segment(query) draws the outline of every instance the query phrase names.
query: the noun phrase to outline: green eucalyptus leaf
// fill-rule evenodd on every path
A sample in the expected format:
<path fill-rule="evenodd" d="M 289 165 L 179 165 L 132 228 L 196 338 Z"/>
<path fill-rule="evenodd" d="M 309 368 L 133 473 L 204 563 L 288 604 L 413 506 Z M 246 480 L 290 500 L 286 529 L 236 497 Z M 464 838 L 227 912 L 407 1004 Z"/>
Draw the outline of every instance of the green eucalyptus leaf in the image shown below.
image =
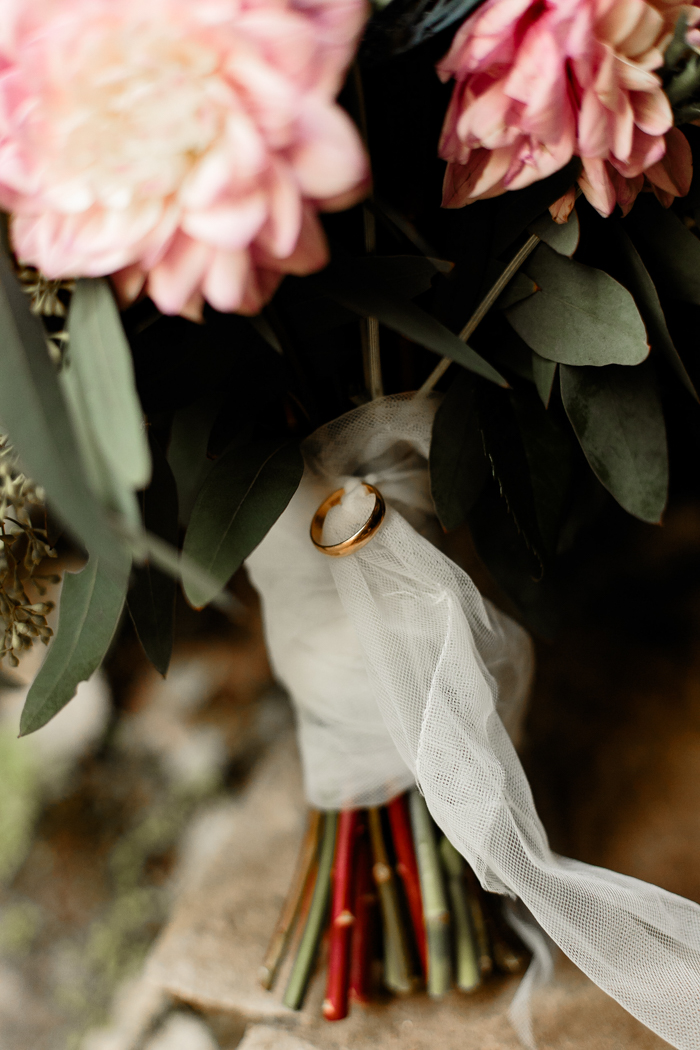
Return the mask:
<path fill-rule="evenodd" d="M 30 312 L 29 302 L 12 271 L 6 252 L 0 252 L 0 374 L 0 418 L 2 427 L 18 451 L 24 471 L 45 489 L 51 508 L 65 526 L 106 567 L 119 572 L 120 554 L 124 547 L 87 482 L 81 454 L 77 445 L 73 427 L 55 368 L 48 355 L 45 333 L 41 321 Z"/>
<path fill-rule="evenodd" d="M 668 457 L 665 424 L 651 366 L 645 365 L 634 368 L 611 367 L 607 369 L 560 367 L 561 392 L 565 409 L 588 461 L 596 476 L 626 511 L 645 521 L 656 523 L 661 520 L 668 496 Z"/>
<path fill-rule="evenodd" d="M 303 474 L 303 461 L 297 445 L 267 445 L 234 446 L 219 458 L 206 478 L 193 509 L 183 546 L 184 554 L 206 570 L 222 588 L 269 530 L 292 498 Z M 183 575 L 183 586 L 188 599 L 196 608 L 205 605 L 218 593 Z"/>
<path fill-rule="evenodd" d="M 323 288 L 329 296 L 346 308 L 361 316 L 375 317 L 383 324 L 416 343 L 451 359 L 471 371 L 501 386 L 508 386 L 506 380 L 486 361 L 433 316 L 379 278 L 364 266 L 364 260 L 344 260 L 334 263 L 321 273 L 306 279 Z"/>
<path fill-rule="evenodd" d="M 528 232 L 537 235 L 548 246 L 564 256 L 572 257 L 578 246 L 580 237 L 580 226 L 577 213 L 575 209 L 570 213 L 567 223 L 557 224 L 552 218 L 548 210 L 544 212 L 528 226 Z"/>
<path fill-rule="evenodd" d="M 532 354 L 532 374 L 536 389 L 546 409 L 549 406 L 557 368 L 557 362 L 548 360 L 533 351 Z"/>
<path fill-rule="evenodd" d="M 509 308 L 506 314 L 512 326 L 531 348 L 544 358 L 566 364 L 601 366 L 609 364 L 636 365 L 645 359 L 649 351 L 644 324 L 631 294 L 608 274 L 564 257 L 545 245 L 541 245 L 526 263 L 524 269 L 540 288 L 539 292 Z"/>
<path fill-rule="evenodd" d="M 700 241 L 670 209 L 664 209 L 652 195 L 640 194 L 631 212 L 623 221 L 624 227 L 638 249 L 657 286 L 671 297 L 700 305 Z"/>
<path fill-rule="evenodd" d="M 433 280 L 438 273 L 450 272 L 452 265 L 444 260 L 415 255 L 391 256 L 382 256 L 374 255 L 363 260 L 363 264 L 369 274 L 373 274 L 402 295 L 412 299 L 430 289 Z"/>
<path fill-rule="evenodd" d="M 142 411 L 136 390 L 131 353 L 110 287 L 105 278 L 78 280 L 72 297 L 68 320 L 69 342 L 69 362 L 64 371 L 75 376 L 99 455 L 109 472 L 124 487 L 133 491 L 144 488 L 150 479 L 151 460 Z"/>
<path fill-rule="evenodd" d="M 496 301 L 495 306 L 499 309 L 504 310 L 527 298 L 535 293 L 538 289 L 536 283 L 522 271 L 518 271 L 508 284 L 503 292 Z"/>
<path fill-rule="evenodd" d="M 462 372 L 456 377 L 436 413 L 432 434 L 429 463 L 431 492 L 439 520 L 446 530 L 454 529 L 465 521 L 477 500 L 489 475 L 489 468 L 478 423 L 473 380 L 467 373 Z"/>
<path fill-rule="evenodd" d="M 190 405 L 176 411 L 173 418 L 167 456 L 177 487 L 180 523 L 187 525 L 198 493 L 214 462 L 207 457 L 208 444 L 213 425 L 223 405 L 223 394 L 209 392 Z"/>
<path fill-rule="evenodd" d="M 559 597 L 550 573 L 541 578 L 533 572 L 532 557 L 524 545 L 522 535 L 499 491 L 497 483 L 493 480 L 487 486 L 470 515 L 469 522 L 471 535 L 480 558 L 503 593 L 513 603 L 521 618 L 529 628 L 545 638 L 552 638 L 558 627 Z M 503 606 L 503 598 L 498 602 Z"/>
<path fill-rule="evenodd" d="M 176 588 L 175 578 L 156 567 L 149 559 L 144 564 L 135 566 L 127 599 L 127 604 L 135 629 L 145 653 L 162 676 L 167 673 L 173 647 Z M 154 472 L 149 487 L 139 495 L 145 528 L 175 548 L 178 540 L 178 503 L 176 483 L 165 456 L 155 440 L 150 440 Z"/>
<path fill-rule="evenodd" d="M 625 272 L 620 276 L 629 291 L 633 294 L 645 323 L 652 346 L 662 353 L 680 381 L 695 399 L 699 401 L 698 395 L 670 334 L 656 288 L 637 250 L 620 223 L 611 227 L 610 234 L 617 239 Z"/>
<path fill-rule="evenodd" d="M 100 665 L 110 646 L 121 617 L 128 583 L 131 559 L 122 553 L 119 558 L 119 571 L 106 571 L 98 559 L 92 557 L 79 573 L 65 573 L 61 594 L 58 627 L 45 659 L 28 693 L 20 721 L 20 735 L 24 736 L 39 729 L 50 721 L 74 696 L 80 682 L 87 680 Z"/>
<path fill-rule="evenodd" d="M 523 551 L 523 557 L 528 560 L 530 574 L 535 578 L 542 578 L 547 553 L 539 525 L 529 466 L 519 424 L 509 394 L 483 384 L 478 391 L 478 404 L 479 422 L 485 449 L 505 507 L 516 525 Z"/>
<path fill-rule="evenodd" d="M 511 392 L 510 397 L 517 420 L 528 466 L 538 526 L 546 554 L 553 555 L 556 551 L 564 514 L 570 493 L 573 467 L 572 445 L 568 434 L 560 427 L 551 414 L 546 412 L 536 393 L 528 386 Z"/>

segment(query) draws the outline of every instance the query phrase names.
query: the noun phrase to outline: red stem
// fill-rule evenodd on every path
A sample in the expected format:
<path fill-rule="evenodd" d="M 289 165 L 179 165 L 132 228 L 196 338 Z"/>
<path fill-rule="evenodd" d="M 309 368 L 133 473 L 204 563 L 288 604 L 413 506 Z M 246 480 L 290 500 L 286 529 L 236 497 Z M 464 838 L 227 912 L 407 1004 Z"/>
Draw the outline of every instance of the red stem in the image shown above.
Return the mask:
<path fill-rule="evenodd" d="M 396 870 L 402 880 L 409 910 L 422 970 L 424 977 L 427 973 L 427 949 L 424 914 L 420 883 L 406 793 L 390 801 L 386 807 L 388 814 L 397 861 Z"/>
<path fill-rule="evenodd" d="M 322 1008 L 323 1016 L 330 1021 L 340 1020 L 348 1015 L 348 979 L 350 948 L 353 926 L 355 922 L 353 892 L 353 863 L 359 818 L 359 810 L 344 810 L 339 815 L 332 883 L 331 921 L 329 943 L 329 958 L 326 994 Z"/>
<path fill-rule="evenodd" d="M 355 922 L 351 945 L 350 975 L 349 988 L 351 998 L 355 1001 L 365 1003 L 371 999 L 372 969 L 375 923 L 378 899 L 372 871 L 372 854 L 365 828 L 358 843 L 355 860 L 354 887 L 354 906 Z"/>

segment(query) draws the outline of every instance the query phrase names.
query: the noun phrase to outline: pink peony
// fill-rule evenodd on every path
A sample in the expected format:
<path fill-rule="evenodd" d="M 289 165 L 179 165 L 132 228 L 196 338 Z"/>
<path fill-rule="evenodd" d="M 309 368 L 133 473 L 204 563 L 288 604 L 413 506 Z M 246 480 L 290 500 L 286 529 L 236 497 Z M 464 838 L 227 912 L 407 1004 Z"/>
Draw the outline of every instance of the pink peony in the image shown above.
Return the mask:
<path fill-rule="evenodd" d="M 438 71 L 444 81 L 454 77 L 457 81 L 443 128 L 440 153 L 447 161 L 443 204 L 459 208 L 470 201 L 521 188 L 562 168 L 574 155 L 581 156 L 583 170 L 579 182 L 587 198 L 604 215 L 610 214 L 617 201 L 626 212 L 647 178 L 664 202 L 688 191 L 692 169 L 690 150 L 683 133 L 674 128 L 671 109 L 655 70 L 663 64 L 663 52 L 681 10 L 691 13 L 691 24 L 700 12 L 661 0 L 487 0 L 460 28 Z"/>
<path fill-rule="evenodd" d="M 364 151 L 352 121 L 334 101 L 367 14 L 364 0 L 0 0 L 0 202 L 12 215 L 12 239 L 18 256 L 50 277 L 112 275 L 124 301 L 130 301 L 145 288 L 163 312 L 198 315 L 204 298 L 222 311 L 257 312 L 286 273 L 305 274 L 324 265 L 328 252 L 316 211 L 345 206 L 362 196 L 368 176 Z"/>

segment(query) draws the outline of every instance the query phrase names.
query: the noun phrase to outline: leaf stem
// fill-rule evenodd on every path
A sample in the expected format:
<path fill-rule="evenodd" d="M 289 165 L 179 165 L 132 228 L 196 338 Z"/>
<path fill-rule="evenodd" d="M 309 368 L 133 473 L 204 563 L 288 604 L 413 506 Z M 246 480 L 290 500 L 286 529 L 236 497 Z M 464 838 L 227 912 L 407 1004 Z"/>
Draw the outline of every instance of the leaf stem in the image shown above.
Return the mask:
<path fill-rule="evenodd" d="M 447 877 L 454 929 L 456 974 L 456 984 L 459 989 L 466 992 L 473 991 L 481 982 L 481 975 L 479 965 L 479 954 L 471 924 L 469 903 L 464 878 L 466 863 L 461 855 L 444 835 L 440 843 L 440 854 Z"/>
<path fill-rule="evenodd" d="M 427 950 L 425 926 L 418 868 L 414 846 L 407 797 L 405 793 L 387 803 L 387 809 L 397 861 L 396 869 L 402 880 L 412 924 L 423 975 L 427 975 Z"/>
<path fill-rule="evenodd" d="M 501 293 L 525 260 L 537 246 L 541 239 L 533 233 L 507 265 L 497 280 L 479 304 L 469 320 L 459 334 L 459 339 L 466 343 L 475 330 L 491 308 Z M 427 396 L 434 388 L 452 363 L 452 358 L 444 357 L 419 389 L 416 396 Z"/>
<path fill-rule="evenodd" d="M 260 979 L 264 988 L 268 989 L 272 988 L 288 946 L 292 931 L 300 911 L 304 892 L 312 872 L 317 855 L 321 820 L 321 813 L 316 810 L 309 810 L 307 825 L 300 848 L 295 869 L 289 891 L 272 937 L 260 971 Z"/>
<path fill-rule="evenodd" d="M 326 994 L 322 1008 L 323 1015 L 328 1021 L 340 1020 L 348 1015 L 348 986 L 349 954 L 355 916 L 352 910 L 354 904 L 352 879 L 353 873 L 353 858 L 357 837 L 360 815 L 358 810 L 344 810 L 339 815 L 332 880 L 331 920 Z"/>
<path fill-rule="evenodd" d="M 482 904 L 483 892 L 474 873 L 467 864 L 464 873 L 469 889 L 468 896 L 472 923 L 479 956 L 479 969 L 482 977 L 491 974 L 493 970 L 493 960 L 490 939 Z"/>
<path fill-rule="evenodd" d="M 450 934 L 450 917 L 441 866 L 436 842 L 435 827 L 424 799 L 418 790 L 414 788 L 409 795 L 409 805 L 419 872 L 426 928 L 428 964 L 427 973 L 427 991 L 431 997 L 440 997 L 450 989 L 452 974 Z"/>
<path fill-rule="evenodd" d="M 354 899 L 353 912 L 355 916 L 351 946 L 349 992 L 352 999 L 358 1002 L 368 1002 L 371 995 L 371 973 L 377 904 L 377 895 L 372 873 L 372 861 L 370 845 L 364 828 L 356 850 L 354 877 Z"/>
<path fill-rule="evenodd" d="M 400 912 L 396 883 L 386 848 L 381 821 L 381 814 L 379 808 L 369 808 L 368 813 L 368 820 L 373 859 L 373 874 L 378 890 L 384 930 L 384 981 L 387 988 L 398 993 L 409 993 L 412 986 L 408 948 Z"/>
<path fill-rule="evenodd" d="M 311 974 L 322 934 L 330 893 L 330 880 L 334 854 L 338 813 L 330 810 L 323 815 L 323 825 L 316 882 L 308 916 L 299 948 L 283 998 L 284 1005 L 295 1010 L 300 1010 Z"/>

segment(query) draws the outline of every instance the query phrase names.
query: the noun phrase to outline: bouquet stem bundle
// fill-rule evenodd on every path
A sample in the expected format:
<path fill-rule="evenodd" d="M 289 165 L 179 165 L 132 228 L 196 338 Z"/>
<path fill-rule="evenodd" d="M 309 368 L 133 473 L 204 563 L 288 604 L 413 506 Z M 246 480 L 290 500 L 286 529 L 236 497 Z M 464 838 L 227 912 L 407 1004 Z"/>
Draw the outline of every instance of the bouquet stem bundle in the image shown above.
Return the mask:
<path fill-rule="evenodd" d="M 327 959 L 326 991 L 321 1012 L 329 1022 L 346 1018 L 351 1002 L 365 1003 L 383 991 L 403 995 L 424 988 L 431 997 L 440 998 L 453 987 L 471 993 L 491 972 L 517 973 L 527 962 L 527 952 L 503 923 L 496 896 L 484 893 L 465 861 L 435 825 L 420 794 L 416 789 L 378 808 L 333 812 L 311 811 L 292 882 L 261 971 L 263 987 L 273 988 L 286 957 L 290 963 L 282 1001 L 292 1009 L 301 1009 L 312 976 L 321 958 Z"/>

